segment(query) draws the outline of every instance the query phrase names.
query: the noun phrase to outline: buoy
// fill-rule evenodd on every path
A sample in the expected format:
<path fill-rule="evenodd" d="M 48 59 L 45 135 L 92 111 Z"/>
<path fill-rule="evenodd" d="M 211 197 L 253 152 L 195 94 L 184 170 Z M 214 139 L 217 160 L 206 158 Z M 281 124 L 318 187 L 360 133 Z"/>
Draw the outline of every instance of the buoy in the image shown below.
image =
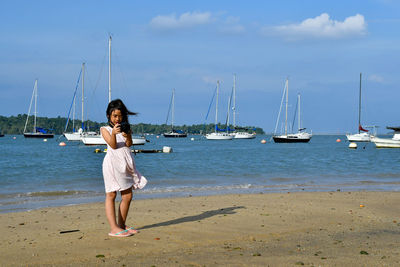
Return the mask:
<path fill-rule="evenodd" d="M 66 143 L 65 142 L 61 142 L 60 141 L 59 146 L 66 146 Z"/>
<path fill-rule="evenodd" d="M 156 137 L 157 138 L 159 138 L 158 134 Z"/>
<path fill-rule="evenodd" d="M 338 138 L 336 141 L 337 142 L 341 142 L 341 139 Z"/>
<path fill-rule="evenodd" d="M 43 139 L 44 142 L 47 142 L 47 139 Z"/>
<path fill-rule="evenodd" d="M 101 151 L 101 149 L 97 149 L 99 148 L 95 149 L 94 153 L 95 152 L 96 153 L 100 153 Z"/>
<path fill-rule="evenodd" d="M 164 152 L 162 153 L 171 153 L 172 152 L 172 148 L 167 146 L 164 146 L 162 151 Z"/>
<path fill-rule="evenodd" d="M 262 144 L 266 144 L 268 142 L 264 139 L 262 140 L 261 141 Z"/>
<path fill-rule="evenodd" d="M 14 135 L 13 139 L 15 140 L 16 138 Z"/>
<path fill-rule="evenodd" d="M 349 148 L 353 149 L 357 149 L 357 144 L 353 142 L 349 144 Z"/>
<path fill-rule="evenodd" d="M 105 154 L 107 152 L 107 148 L 106 147 L 103 151 Z"/>
<path fill-rule="evenodd" d="M 195 139 L 193 137 L 189 140 L 194 141 Z"/>

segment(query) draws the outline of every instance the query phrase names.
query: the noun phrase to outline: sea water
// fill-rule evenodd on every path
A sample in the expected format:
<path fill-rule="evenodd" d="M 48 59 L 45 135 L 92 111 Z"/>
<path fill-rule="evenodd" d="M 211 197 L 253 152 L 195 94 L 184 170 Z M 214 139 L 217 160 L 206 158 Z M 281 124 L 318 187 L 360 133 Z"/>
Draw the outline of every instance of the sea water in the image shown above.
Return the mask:
<path fill-rule="evenodd" d="M 400 149 L 376 149 L 373 143 L 359 143 L 357 149 L 348 149 L 349 142 L 344 142 L 345 136 L 315 135 L 308 144 L 277 144 L 270 140 L 270 136 L 259 136 L 255 139 L 247 140 L 208 140 L 200 136 L 174 139 L 153 135 L 147 135 L 148 143 L 134 149 L 161 149 L 165 146 L 172 147 L 173 153 L 139 153 L 134 156 L 138 169 L 148 180 L 147 186 L 142 190 L 135 191 L 134 199 L 238 193 L 256 193 L 310 191 L 344 191 L 365 190 L 382 191 L 387 190 L 396 191 L 400 190 Z M 0 213 L 22 211 L 44 207 L 76 204 L 100 201 L 104 201 L 104 185 L 102 175 L 102 163 L 105 153 L 94 153 L 96 148 L 103 150 L 105 147 L 84 146 L 81 142 L 69 142 L 60 136 L 45 141 L 41 139 L 26 139 L 22 136 L 7 136 L 0 138 Z M 66 146 L 58 146 L 61 141 L 66 142 Z M 268 140 L 266 144 L 260 143 L 262 139 Z M 335 142 L 339 137 L 343 142 Z"/>

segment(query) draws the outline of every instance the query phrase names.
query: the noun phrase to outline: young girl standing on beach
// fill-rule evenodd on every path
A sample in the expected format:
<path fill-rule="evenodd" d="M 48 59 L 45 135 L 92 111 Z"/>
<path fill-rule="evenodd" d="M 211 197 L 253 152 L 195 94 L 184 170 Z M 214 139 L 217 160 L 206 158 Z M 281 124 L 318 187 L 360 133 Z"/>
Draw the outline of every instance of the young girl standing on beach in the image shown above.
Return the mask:
<path fill-rule="evenodd" d="M 122 133 L 121 124 L 128 123 L 128 115 L 135 115 L 138 113 L 130 112 L 119 98 L 110 102 L 107 108 L 106 113 L 109 122 L 109 126 L 101 127 L 100 131 L 103 138 L 107 144 L 107 152 L 103 162 L 103 175 L 106 193 L 105 206 L 106 216 L 111 229 L 109 235 L 119 237 L 128 237 L 138 232 L 133 227 L 129 227 L 125 225 L 132 197 L 132 189 L 140 189 L 144 187 L 147 182 L 146 178 L 137 171 L 130 147 L 132 144 L 132 138 L 130 129 Z M 118 219 L 116 219 L 115 210 L 115 201 L 118 190 L 121 194 L 121 202 L 118 211 Z"/>

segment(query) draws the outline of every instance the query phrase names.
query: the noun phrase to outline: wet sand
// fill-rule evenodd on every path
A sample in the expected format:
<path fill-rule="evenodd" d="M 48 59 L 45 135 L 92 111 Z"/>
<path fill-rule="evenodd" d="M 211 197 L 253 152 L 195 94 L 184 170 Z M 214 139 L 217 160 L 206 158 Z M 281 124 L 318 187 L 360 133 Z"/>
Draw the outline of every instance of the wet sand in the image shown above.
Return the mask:
<path fill-rule="evenodd" d="M 108 237 L 109 228 L 105 217 L 103 203 L 98 203 L 36 210 L 27 212 L 0 214 L 1 235 L 0 240 L 0 266 L 39 265 L 108 266 L 290 266 L 400 266 L 400 192 L 307 192 L 303 193 L 250 194 L 139 200 L 133 200 L 127 224 L 140 229 L 140 233 L 127 238 Z"/>

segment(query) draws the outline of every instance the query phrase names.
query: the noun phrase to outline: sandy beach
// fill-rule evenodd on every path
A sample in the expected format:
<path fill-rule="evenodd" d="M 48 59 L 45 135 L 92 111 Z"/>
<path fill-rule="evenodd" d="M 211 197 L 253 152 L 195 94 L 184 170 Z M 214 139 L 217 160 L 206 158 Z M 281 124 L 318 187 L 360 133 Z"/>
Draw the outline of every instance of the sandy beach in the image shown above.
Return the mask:
<path fill-rule="evenodd" d="M 0 266 L 68 265 L 104 266 L 299 266 L 400 266 L 400 192 L 306 192 L 299 193 L 256 194 L 229 195 L 141 200 L 133 201 L 129 215 L 128 224 L 141 230 L 139 234 L 126 238 L 115 238 L 107 235 L 109 229 L 104 212 L 103 203 L 99 203 L 43 209 L 26 212 L 0 214 L 1 240 Z"/>

